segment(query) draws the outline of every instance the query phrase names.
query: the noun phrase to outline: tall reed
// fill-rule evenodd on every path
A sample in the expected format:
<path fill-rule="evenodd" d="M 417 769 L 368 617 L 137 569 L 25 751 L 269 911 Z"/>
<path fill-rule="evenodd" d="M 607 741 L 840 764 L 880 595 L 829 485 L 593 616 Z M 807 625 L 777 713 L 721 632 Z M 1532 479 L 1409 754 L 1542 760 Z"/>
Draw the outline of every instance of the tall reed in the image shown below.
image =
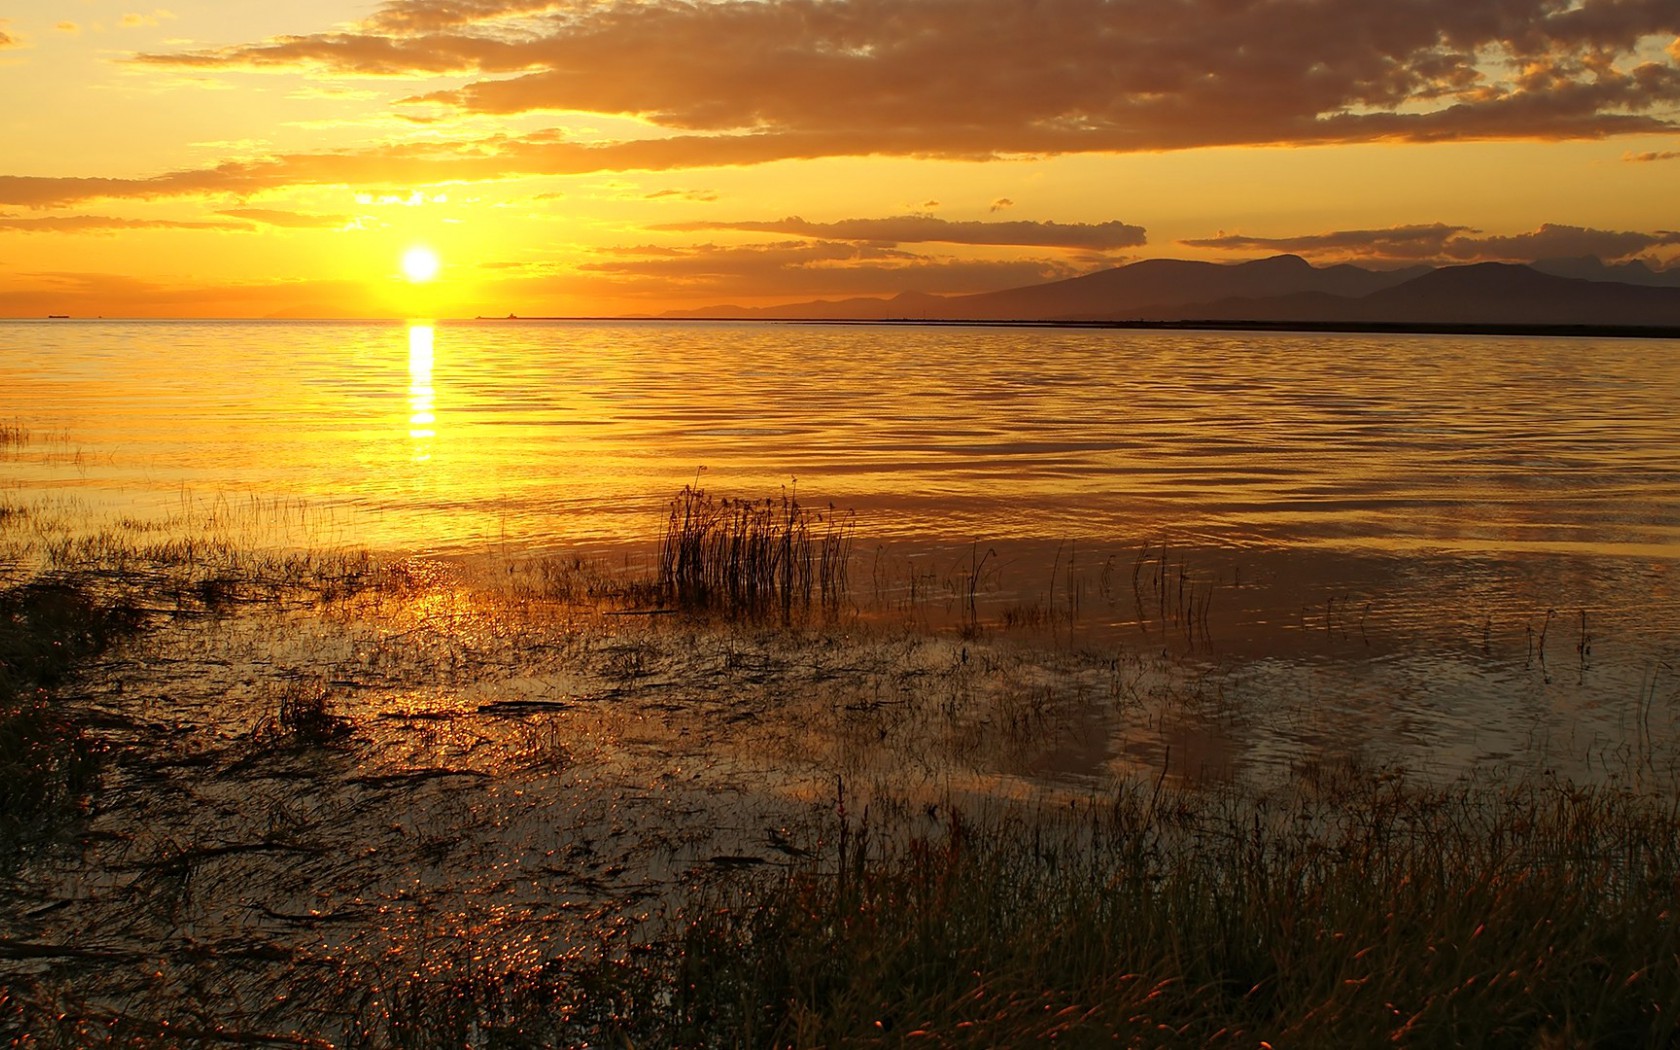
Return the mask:
<path fill-rule="evenodd" d="M 657 587 L 662 599 L 682 608 L 713 610 L 733 615 L 759 616 L 778 612 L 785 620 L 817 603 L 826 611 L 838 611 L 846 594 L 853 529 L 852 515 L 830 506 L 826 512 L 809 513 L 795 495 L 784 490 L 779 499 L 718 499 L 690 484 L 673 499 L 660 549 Z"/>

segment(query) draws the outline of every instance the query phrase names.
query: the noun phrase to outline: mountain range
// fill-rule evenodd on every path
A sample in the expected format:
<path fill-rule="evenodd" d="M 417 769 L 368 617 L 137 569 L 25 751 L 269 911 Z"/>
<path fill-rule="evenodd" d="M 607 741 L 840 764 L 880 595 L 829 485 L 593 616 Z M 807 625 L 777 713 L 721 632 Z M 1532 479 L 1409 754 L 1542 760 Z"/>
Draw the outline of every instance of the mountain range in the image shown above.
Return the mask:
<path fill-rule="evenodd" d="M 1608 265 L 1595 258 L 1547 260 L 1528 265 L 1493 263 L 1373 271 L 1348 264 L 1315 267 L 1296 255 L 1282 255 L 1254 261 L 1226 264 L 1166 259 L 1146 260 L 1069 279 L 975 295 L 947 296 L 907 293 L 893 297 L 823 300 L 764 308 L 722 306 L 667 313 L 667 317 L 811 320 L 916 320 L 1190 324 L 1194 323 L 1333 326 L 1410 325 L 1433 327 L 1530 326 L 1637 328 L 1680 328 L 1680 267 L 1654 271 L 1641 262 Z"/>

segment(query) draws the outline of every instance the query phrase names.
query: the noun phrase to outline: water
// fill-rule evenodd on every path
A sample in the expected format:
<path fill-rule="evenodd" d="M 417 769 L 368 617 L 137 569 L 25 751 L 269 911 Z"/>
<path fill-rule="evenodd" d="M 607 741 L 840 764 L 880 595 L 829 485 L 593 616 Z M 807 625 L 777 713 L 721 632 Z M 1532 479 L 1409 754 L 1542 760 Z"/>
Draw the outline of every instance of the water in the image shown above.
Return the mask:
<path fill-rule="evenodd" d="M 659 533 L 670 496 L 690 482 L 725 496 L 780 494 L 856 512 L 859 601 L 948 623 L 965 615 L 968 588 L 988 624 L 1024 623 L 1066 645 L 1121 645 L 1198 662 L 1224 694 L 1244 697 L 1245 718 L 1196 720 L 1178 746 L 1213 767 L 1284 761 L 1320 743 L 1356 739 L 1414 762 L 1463 767 L 1517 755 L 1582 764 L 1643 739 L 1653 705 L 1662 724 L 1677 705 L 1680 558 L 1680 354 L 1663 341 L 1434 336 L 1153 332 L 1026 328 L 499 322 L 422 324 L 58 321 L 0 323 L 0 419 L 29 429 L 29 444 L 0 452 L 0 478 L 15 499 L 71 493 L 98 512 L 152 514 L 220 500 L 302 500 L 334 524 L 327 540 L 440 555 L 647 546 Z M 1122 727 L 1111 746 L 1072 762 L 1071 771 L 1161 759 L 1166 730 L 1138 738 Z"/>
<path fill-rule="evenodd" d="M 75 474 L 10 465 L 9 480 L 26 488 L 70 484 L 101 499 L 167 503 L 182 490 L 296 495 L 371 512 L 373 542 L 430 548 L 475 543 L 494 533 L 616 539 L 650 530 L 646 514 L 704 467 L 708 487 L 740 493 L 772 492 L 795 479 L 806 494 L 857 508 L 872 535 L 1057 538 L 1175 531 L 1231 545 L 1670 556 L 1680 549 L 1680 423 L 1670 406 L 1680 375 L 1672 344 L 1640 341 L 1417 336 L 1218 334 L 1026 329 L 531 323 L 359 324 L 207 322 L 24 322 L 0 326 L 0 371 L 8 414 L 36 430 L 62 434 L 84 454 Z"/>

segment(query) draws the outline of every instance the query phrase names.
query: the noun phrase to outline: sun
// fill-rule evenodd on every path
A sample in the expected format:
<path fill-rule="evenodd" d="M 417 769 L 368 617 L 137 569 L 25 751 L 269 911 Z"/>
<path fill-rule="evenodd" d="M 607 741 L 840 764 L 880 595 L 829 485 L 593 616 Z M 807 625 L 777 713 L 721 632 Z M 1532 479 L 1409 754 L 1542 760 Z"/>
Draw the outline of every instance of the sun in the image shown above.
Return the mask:
<path fill-rule="evenodd" d="M 416 246 L 410 248 L 404 255 L 401 262 L 402 270 L 410 282 L 417 283 L 428 282 L 436 276 L 440 268 L 440 260 L 434 251 L 424 246 Z"/>

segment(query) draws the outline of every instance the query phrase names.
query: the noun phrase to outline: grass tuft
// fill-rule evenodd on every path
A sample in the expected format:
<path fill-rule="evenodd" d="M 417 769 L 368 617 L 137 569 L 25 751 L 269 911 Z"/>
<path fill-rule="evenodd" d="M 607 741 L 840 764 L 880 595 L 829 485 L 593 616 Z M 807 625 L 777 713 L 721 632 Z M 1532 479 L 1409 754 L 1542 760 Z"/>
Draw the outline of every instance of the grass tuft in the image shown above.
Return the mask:
<path fill-rule="evenodd" d="M 275 716 L 262 723 L 255 735 L 259 740 L 302 748 L 330 746 L 341 742 L 350 736 L 353 726 L 351 720 L 334 712 L 331 693 L 322 685 L 291 682 L 282 687 Z"/>

